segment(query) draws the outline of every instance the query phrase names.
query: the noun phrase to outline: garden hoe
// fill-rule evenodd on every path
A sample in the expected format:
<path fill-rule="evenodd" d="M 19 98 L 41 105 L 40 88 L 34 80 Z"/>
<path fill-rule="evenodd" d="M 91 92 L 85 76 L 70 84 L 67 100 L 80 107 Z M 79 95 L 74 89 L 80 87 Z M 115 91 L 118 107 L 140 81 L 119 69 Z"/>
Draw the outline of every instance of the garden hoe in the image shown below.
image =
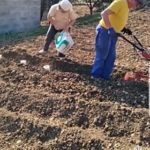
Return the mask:
<path fill-rule="evenodd" d="M 132 45 L 137 52 L 137 53 L 140 57 L 146 59 L 144 60 L 150 61 L 150 51 L 148 49 L 144 48 L 140 41 L 138 40 L 136 36 L 132 35 L 132 36 L 136 42 L 137 43 L 132 42 L 129 40 L 123 35 L 119 33 L 119 35 L 118 33 L 119 37 L 123 38 L 123 39 Z"/>
<path fill-rule="evenodd" d="M 118 35 L 133 46 L 139 56 L 144 59 L 148 61 L 150 61 L 150 51 L 148 49 L 144 48 L 140 41 L 138 40 L 136 36 L 132 35 L 132 36 L 136 42 L 135 43 L 130 41 L 131 40 L 129 40 L 123 35 L 119 33 Z M 148 81 L 149 77 L 148 79 L 148 75 L 144 74 L 146 73 L 141 72 L 137 72 L 135 73 L 131 72 L 127 72 L 124 77 L 124 80 L 141 80 Z"/>

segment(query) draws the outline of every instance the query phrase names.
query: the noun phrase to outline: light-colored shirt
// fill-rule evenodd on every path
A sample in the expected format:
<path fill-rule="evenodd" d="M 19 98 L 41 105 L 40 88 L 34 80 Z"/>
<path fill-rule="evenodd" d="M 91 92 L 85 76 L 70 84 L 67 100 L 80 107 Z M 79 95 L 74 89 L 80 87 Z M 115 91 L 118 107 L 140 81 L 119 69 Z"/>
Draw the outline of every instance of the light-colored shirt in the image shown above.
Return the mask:
<path fill-rule="evenodd" d="M 55 24 L 53 24 L 54 26 L 57 30 L 64 29 L 66 26 L 70 21 L 74 21 L 77 17 L 77 15 L 72 8 L 71 10 L 64 12 L 62 12 L 59 7 L 59 4 L 55 4 L 53 5 L 52 5 L 48 13 L 48 18 L 51 17 L 53 17 L 55 20 Z"/>
<path fill-rule="evenodd" d="M 109 16 L 109 20 L 111 25 L 117 33 L 118 32 L 119 32 L 126 26 L 128 18 L 129 13 L 129 9 L 128 5 L 127 0 L 115 0 L 109 5 L 108 9 L 112 11 L 114 13 L 110 15 Z M 103 19 L 101 19 L 100 22 L 100 26 L 104 27 L 105 29 L 106 27 L 105 23 Z"/>

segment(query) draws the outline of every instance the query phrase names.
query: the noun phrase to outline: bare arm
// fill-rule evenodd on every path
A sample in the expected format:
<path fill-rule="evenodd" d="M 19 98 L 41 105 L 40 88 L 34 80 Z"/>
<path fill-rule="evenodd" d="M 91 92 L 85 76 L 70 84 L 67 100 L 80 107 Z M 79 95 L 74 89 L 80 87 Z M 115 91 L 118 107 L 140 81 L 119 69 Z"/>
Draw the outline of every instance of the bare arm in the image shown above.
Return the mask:
<path fill-rule="evenodd" d="M 71 21 L 68 22 L 70 23 L 67 23 L 65 29 L 64 27 L 64 31 L 68 31 L 71 26 L 75 23 L 75 20 L 71 20 Z"/>
<path fill-rule="evenodd" d="M 50 16 L 48 16 L 47 19 L 49 23 L 54 25 L 55 21 L 54 17 Z"/>
<path fill-rule="evenodd" d="M 75 20 L 71 20 L 68 25 L 68 26 L 72 26 L 75 22 Z"/>
<path fill-rule="evenodd" d="M 74 11 L 72 8 L 69 13 L 69 21 L 67 25 L 66 23 L 66 29 L 67 29 L 72 26 L 75 22 L 78 16 Z"/>
<path fill-rule="evenodd" d="M 109 15 L 114 14 L 111 10 L 107 9 L 105 9 L 101 14 L 102 17 L 104 21 L 106 26 L 108 29 L 112 27 L 111 24 L 109 20 Z"/>
<path fill-rule="evenodd" d="M 55 10 L 52 10 L 55 8 L 51 7 L 47 15 L 47 19 L 49 23 L 54 25 L 55 21 L 55 18 L 53 17 L 55 13 Z"/>

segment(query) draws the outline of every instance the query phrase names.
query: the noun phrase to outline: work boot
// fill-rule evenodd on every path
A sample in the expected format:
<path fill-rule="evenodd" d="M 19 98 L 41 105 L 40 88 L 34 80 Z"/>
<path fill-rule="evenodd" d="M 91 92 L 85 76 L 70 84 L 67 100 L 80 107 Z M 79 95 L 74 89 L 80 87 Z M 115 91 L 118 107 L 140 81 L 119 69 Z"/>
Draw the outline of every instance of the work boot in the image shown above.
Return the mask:
<path fill-rule="evenodd" d="M 58 56 L 61 60 L 64 59 L 65 59 L 65 55 L 62 53 L 58 52 L 57 56 L 58 54 Z"/>

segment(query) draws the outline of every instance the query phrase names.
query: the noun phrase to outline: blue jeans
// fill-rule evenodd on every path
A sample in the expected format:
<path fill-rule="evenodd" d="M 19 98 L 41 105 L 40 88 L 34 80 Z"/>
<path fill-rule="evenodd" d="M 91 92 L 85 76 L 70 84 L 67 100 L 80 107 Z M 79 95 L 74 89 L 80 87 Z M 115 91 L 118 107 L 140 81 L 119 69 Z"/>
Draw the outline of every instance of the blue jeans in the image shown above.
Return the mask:
<path fill-rule="evenodd" d="M 96 32 L 96 39 L 95 44 L 96 54 L 94 62 L 91 73 L 93 77 L 98 78 L 102 78 L 108 80 L 109 80 L 114 66 L 114 64 L 116 57 L 116 52 L 115 47 L 116 49 L 117 36 L 117 32 L 115 36 L 112 36 L 108 34 L 108 30 L 102 27 L 98 26 L 97 25 Z"/>

